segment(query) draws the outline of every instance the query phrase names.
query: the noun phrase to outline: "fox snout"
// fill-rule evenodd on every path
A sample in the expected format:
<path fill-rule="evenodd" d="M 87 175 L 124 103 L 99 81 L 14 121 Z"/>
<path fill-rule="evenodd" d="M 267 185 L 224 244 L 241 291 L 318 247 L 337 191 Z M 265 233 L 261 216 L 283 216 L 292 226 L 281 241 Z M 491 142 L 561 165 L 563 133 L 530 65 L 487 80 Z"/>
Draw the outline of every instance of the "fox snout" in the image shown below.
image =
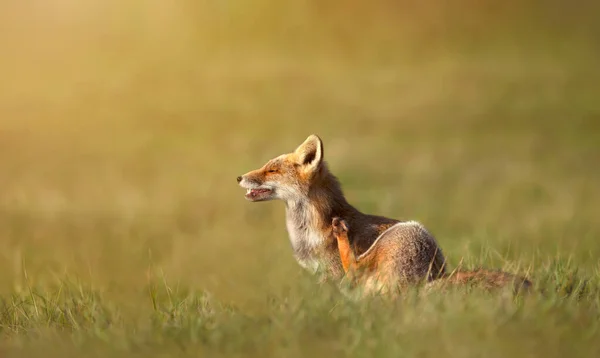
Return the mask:
<path fill-rule="evenodd" d="M 256 175 L 249 174 L 245 174 L 237 177 L 236 180 L 239 185 L 245 188 L 251 187 L 250 188 L 258 187 L 264 184 L 264 180 Z"/>
<path fill-rule="evenodd" d="M 264 180 L 256 175 L 250 173 L 240 176 L 238 176 L 237 179 L 238 184 L 243 188 L 247 190 L 245 195 L 246 199 L 254 202 L 259 201 L 264 201 L 271 200 L 276 198 L 276 194 L 274 186 L 269 185 L 265 185 Z"/>

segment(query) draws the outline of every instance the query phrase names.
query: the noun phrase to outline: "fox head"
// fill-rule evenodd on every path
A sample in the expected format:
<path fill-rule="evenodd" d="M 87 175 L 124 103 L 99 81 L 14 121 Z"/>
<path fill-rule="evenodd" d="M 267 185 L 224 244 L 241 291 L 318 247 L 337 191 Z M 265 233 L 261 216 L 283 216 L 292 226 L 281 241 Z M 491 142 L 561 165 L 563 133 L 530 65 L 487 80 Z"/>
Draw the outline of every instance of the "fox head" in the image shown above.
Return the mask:
<path fill-rule="evenodd" d="M 241 187 L 247 189 L 245 198 L 253 202 L 279 199 L 284 201 L 293 200 L 307 195 L 312 183 L 316 180 L 323 165 L 323 142 L 318 136 L 313 134 L 308 137 L 294 152 L 282 155 L 270 160 L 260 168 L 249 172 L 236 178 Z"/>

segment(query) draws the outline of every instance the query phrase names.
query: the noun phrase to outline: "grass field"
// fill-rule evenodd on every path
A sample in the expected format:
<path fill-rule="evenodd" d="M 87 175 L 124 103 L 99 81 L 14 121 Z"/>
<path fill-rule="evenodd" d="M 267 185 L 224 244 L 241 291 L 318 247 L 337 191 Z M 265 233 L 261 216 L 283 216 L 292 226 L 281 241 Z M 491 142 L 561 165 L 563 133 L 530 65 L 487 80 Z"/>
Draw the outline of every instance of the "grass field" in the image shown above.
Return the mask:
<path fill-rule="evenodd" d="M 271 0 L 207 1 L 9 1 L 0 4 L 0 356 L 93 356 L 396 357 L 599 357 L 600 351 L 600 47 L 599 7 L 591 2 L 489 1 L 426 2 L 392 1 L 305 1 L 291 5 Z M 332 286 L 320 286 L 294 262 L 285 227 L 283 203 L 248 203 L 234 179 L 279 154 L 292 150 L 313 132 L 322 137 L 329 166 L 340 179 L 349 201 L 364 212 L 423 222 L 436 237 L 452 266 L 499 268 L 528 276 L 546 293 L 523 298 L 468 290 L 419 296 L 412 290 L 397 302 L 349 302 Z"/>

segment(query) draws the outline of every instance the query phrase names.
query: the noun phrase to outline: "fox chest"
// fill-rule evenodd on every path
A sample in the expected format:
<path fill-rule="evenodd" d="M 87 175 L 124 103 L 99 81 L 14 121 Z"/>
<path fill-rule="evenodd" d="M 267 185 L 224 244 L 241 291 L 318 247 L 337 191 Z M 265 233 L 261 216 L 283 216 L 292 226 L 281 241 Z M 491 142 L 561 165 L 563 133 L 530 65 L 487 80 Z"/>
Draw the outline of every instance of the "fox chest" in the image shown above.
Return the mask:
<path fill-rule="evenodd" d="M 294 252 L 294 256 L 298 263 L 304 268 L 313 273 L 322 270 L 331 270 L 331 266 L 336 264 L 335 257 L 329 257 L 332 256 L 327 246 L 328 238 L 327 234 L 315 229 L 310 225 L 304 221 L 288 217 L 286 223 L 290 241 Z"/>

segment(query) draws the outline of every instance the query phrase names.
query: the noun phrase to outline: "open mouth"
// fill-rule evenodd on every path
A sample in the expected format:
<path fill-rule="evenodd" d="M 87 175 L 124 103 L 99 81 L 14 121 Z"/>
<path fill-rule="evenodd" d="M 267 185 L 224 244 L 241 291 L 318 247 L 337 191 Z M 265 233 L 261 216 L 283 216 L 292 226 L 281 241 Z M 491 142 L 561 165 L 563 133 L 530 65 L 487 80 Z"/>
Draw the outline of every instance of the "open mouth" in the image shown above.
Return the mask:
<path fill-rule="evenodd" d="M 259 188 L 257 189 L 248 189 L 245 195 L 246 198 L 253 201 L 263 200 L 267 198 L 271 195 L 272 191 L 272 189 L 263 188 Z"/>

